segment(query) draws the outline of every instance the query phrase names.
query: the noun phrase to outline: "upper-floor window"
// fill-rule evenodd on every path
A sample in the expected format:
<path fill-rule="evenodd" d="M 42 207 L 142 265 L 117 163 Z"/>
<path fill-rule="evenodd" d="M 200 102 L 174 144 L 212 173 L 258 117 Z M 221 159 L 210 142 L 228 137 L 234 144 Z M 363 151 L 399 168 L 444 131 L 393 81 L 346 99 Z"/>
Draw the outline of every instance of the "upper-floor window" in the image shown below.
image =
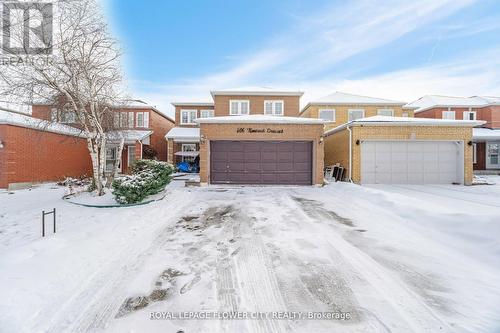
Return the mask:
<path fill-rule="evenodd" d="M 472 111 L 471 110 L 467 111 L 464 111 L 463 114 L 463 119 L 466 120 L 476 120 L 477 118 L 477 116 L 476 111 Z"/>
<path fill-rule="evenodd" d="M 181 110 L 180 113 L 180 120 L 181 124 L 196 124 L 195 121 L 197 118 L 197 110 Z"/>
<path fill-rule="evenodd" d="M 65 123 L 69 123 L 71 124 L 76 123 L 76 113 L 73 111 L 66 110 L 58 111 L 58 109 L 54 108 L 52 109 L 51 110 L 51 121 L 56 122 Z"/>
<path fill-rule="evenodd" d="M 137 112 L 136 115 L 136 127 L 145 128 L 149 128 L 149 112 Z"/>
<path fill-rule="evenodd" d="M 115 128 L 134 128 L 134 112 L 115 112 L 114 115 L 113 124 Z"/>
<path fill-rule="evenodd" d="M 283 116 L 284 112 L 284 101 L 280 100 L 276 100 L 272 101 L 264 101 L 264 114 L 269 115 Z"/>
<path fill-rule="evenodd" d="M 200 110 L 200 118 L 207 118 L 214 117 L 214 110 Z"/>
<path fill-rule="evenodd" d="M 365 113 L 364 109 L 349 109 L 348 112 L 348 121 L 352 121 L 357 119 L 364 118 L 365 114 Z"/>
<path fill-rule="evenodd" d="M 449 111 L 443 111 L 442 114 L 442 119 L 456 120 L 455 119 L 455 111 L 447 110 Z"/>
<path fill-rule="evenodd" d="M 319 112 L 319 118 L 323 120 L 331 122 L 335 122 L 336 120 L 336 114 L 335 109 L 320 109 Z"/>
<path fill-rule="evenodd" d="M 392 109 L 378 109 L 377 111 L 377 115 L 382 116 L 392 116 L 390 117 L 394 116 L 394 110 Z"/>
<path fill-rule="evenodd" d="M 249 113 L 249 100 L 230 100 L 230 115 L 248 115 Z"/>

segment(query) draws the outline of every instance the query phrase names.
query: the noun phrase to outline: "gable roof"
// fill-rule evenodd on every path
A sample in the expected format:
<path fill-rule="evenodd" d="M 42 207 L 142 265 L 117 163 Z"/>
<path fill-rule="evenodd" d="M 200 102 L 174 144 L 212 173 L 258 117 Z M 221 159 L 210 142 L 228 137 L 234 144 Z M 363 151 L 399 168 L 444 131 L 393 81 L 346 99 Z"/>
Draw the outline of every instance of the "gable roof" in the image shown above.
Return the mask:
<path fill-rule="evenodd" d="M 438 107 L 483 107 L 491 105 L 496 105 L 500 104 L 500 97 L 488 96 L 482 96 L 460 97 L 454 96 L 432 95 L 425 95 L 417 100 L 407 104 L 406 106 L 410 106 L 416 108 L 415 113 Z"/>
<path fill-rule="evenodd" d="M 309 106 L 314 105 L 365 105 L 388 106 L 404 106 L 406 102 L 392 100 L 359 95 L 336 91 L 336 92 L 315 100 L 308 102 L 306 106 L 302 109 L 301 113 L 303 113 Z"/>
<path fill-rule="evenodd" d="M 211 91 L 212 98 L 218 95 L 235 96 L 239 95 L 260 96 L 301 96 L 305 93 L 301 91 L 288 90 L 284 89 L 276 89 L 268 87 L 239 87 L 241 88 L 223 89 L 215 90 Z"/>

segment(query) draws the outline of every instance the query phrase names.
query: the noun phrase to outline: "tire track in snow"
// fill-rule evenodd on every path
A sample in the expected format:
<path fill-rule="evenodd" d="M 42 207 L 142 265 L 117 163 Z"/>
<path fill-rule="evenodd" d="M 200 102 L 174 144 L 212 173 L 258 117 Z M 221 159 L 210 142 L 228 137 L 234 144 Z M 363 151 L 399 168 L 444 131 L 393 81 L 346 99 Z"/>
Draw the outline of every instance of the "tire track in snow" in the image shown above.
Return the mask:
<path fill-rule="evenodd" d="M 377 292 L 409 326 L 406 328 L 416 332 L 433 332 L 438 330 L 442 332 L 452 332 L 454 331 L 446 322 L 439 318 L 431 308 L 416 294 L 410 289 L 397 277 L 374 260 L 370 256 L 348 242 L 336 232 L 324 232 L 322 237 L 324 241 L 337 251 L 343 255 L 343 259 L 353 267 Z M 308 207 L 306 203 L 297 203 L 297 205 L 302 211 L 304 217 L 312 221 L 321 222 L 332 219 L 331 215 L 325 210 L 317 206 L 312 207 Z M 403 329 L 400 322 L 396 322 L 391 324 L 384 320 L 385 325 L 389 327 Z"/>

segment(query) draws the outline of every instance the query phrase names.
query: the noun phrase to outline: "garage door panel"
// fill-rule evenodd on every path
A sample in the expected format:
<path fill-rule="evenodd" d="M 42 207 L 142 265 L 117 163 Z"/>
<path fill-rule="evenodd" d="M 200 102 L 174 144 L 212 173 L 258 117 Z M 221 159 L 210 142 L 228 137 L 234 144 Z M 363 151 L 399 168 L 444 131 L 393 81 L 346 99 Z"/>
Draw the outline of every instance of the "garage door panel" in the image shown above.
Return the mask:
<path fill-rule="evenodd" d="M 260 151 L 255 151 L 257 152 L 251 151 L 245 151 L 244 153 L 244 157 L 246 162 L 259 161 L 260 161 Z"/>
<path fill-rule="evenodd" d="M 211 141 L 210 149 L 211 181 L 213 183 L 256 184 L 299 184 L 308 185 L 312 184 L 312 143 L 299 141 Z"/>
<path fill-rule="evenodd" d="M 245 170 L 249 172 L 256 172 L 260 170 L 261 170 L 261 164 L 257 162 L 245 162 Z"/>
<path fill-rule="evenodd" d="M 456 182 L 462 182 L 462 177 L 460 165 L 463 164 L 462 155 L 463 145 L 448 141 L 363 141 L 361 148 L 361 183 L 415 184 L 431 183 L 440 184 L 450 184 Z"/>

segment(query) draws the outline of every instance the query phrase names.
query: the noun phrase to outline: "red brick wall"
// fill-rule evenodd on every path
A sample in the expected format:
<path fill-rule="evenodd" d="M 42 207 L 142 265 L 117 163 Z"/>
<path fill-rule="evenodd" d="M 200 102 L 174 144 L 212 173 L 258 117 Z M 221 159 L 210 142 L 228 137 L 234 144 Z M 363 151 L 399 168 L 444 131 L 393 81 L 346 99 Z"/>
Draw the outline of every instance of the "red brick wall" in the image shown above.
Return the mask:
<path fill-rule="evenodd" d="M 500 106 L 487 106 L 489 107 L 476 108 L 472 108 L 471 111 L 475 111 L 477 120 L 483 120 L 487 122 L 483 127 L 494 128 L 500 128 Z M 415 113 L 415 117 L 420 118 L 429 118 L 442 119 L 442 112 L 448 110 L 448 108 L 433 108 L 421 112 Z M 455 119 L 462 120 L 464 111 L 469 111 L 469 108 L 451 108 L 451 111 L 455 111 Z"/>
<path fill-rule="evenodd" d="M 0 150 L 0 159 L 2 164 L 0 170 L 0 188 L 5 188 L 12 183 L 55 181 L 68 177 L 79 177 L 85 175 L 91 175 L 92 170 L 90 157 L 85 139 L 31 129 L 8 125 L 0 125 L 0 139 L 5 147 Z"/>
<path fill-rule="evenodd" d="M 199 106 L 193 105 L 184 106 L 180 105 L 176 105 L 175 108 L 175 123 L 177 126 L 188 127 L 198 127 L 198 125 L 189 125 L 181 124 L 180 113 L 181 110 L 197 110 L 198 112 L 198 118 L 200 115 L 200 110 L 214 110 L 214 106 L 213 105 L 209 106 L 207 106 L 197 105 Z"/>
<path fill-rule="evenodd" d="M 264 101 L 269 100 L 284 100 L 284 116 L 299 117 L 300 111 L 300 96 L 256 96 L 242 95 L 238 96 L 216 95 L 214 99 L 215 103 L 215 116 L 230 116 L 230 100 L 249 100 L 250 106 L 250 114 L 255 115 L 257 114 L 264 115 Z"/>
<path fill-rule="evenodd" d="M 51 107 L 47 105 L 33 105 L 32 108 L 32 117 L 40 119 L 49 120 L 50 122 L 51 118 Z"/>
<path fill-rule="evenodd" d="M 153 132 L 150 138 L 150 146 L 158 152 L 157 159 L 163 161 L 167 161 L 168 151 L 167 141 L 164 136 L 176 125 L 172 121 L 157 113 L 151 110 L 150 115 L 150 127 Z"/>

